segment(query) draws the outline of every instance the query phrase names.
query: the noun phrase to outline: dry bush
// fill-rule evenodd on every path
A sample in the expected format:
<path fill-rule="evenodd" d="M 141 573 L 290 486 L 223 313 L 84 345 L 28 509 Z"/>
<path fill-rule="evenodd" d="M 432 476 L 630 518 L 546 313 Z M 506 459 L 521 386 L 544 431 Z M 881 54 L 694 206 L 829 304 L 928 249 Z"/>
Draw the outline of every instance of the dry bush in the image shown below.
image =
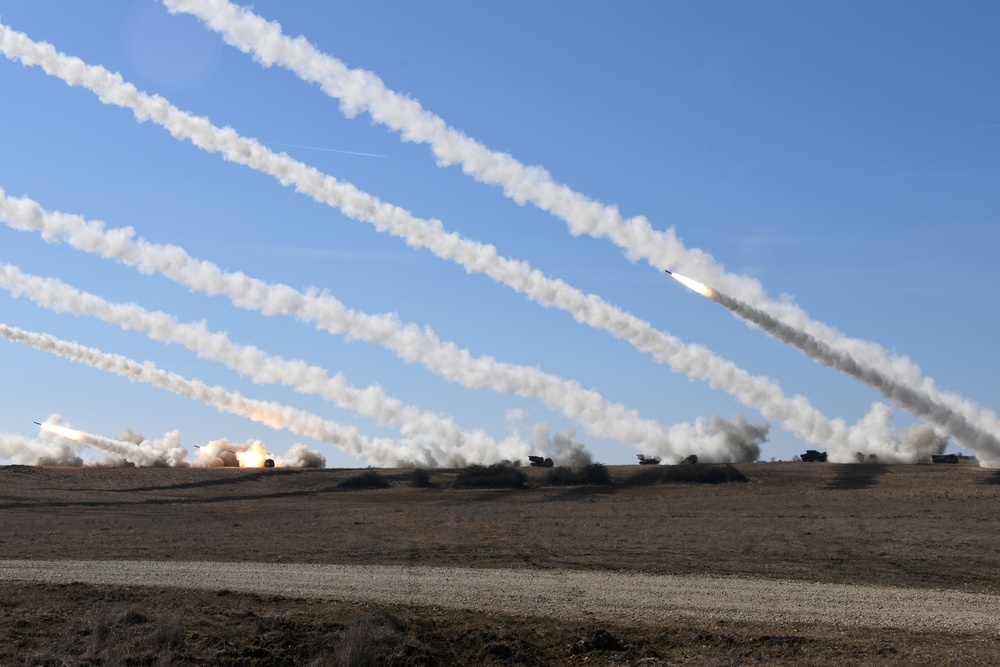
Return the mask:
<path fill-rule="evenodd" d="M 426 648 L 407 636 L 407 624 L 387 611 L 372 617 L 367 617 L 355 620 L 351 625 L 329 637 L 327 645 L 314 655 L 307 663 L 309 667 L 373 667 L 377 665 L 424 665 L 435 664 Z"/>
<path fill-rule="evenodd" d="M 577 469 L 571 469 L 562 467 L 550 469 L 546 477 L 545 484 L 553 486 L 605 485 L 612 483 L 606 466 L 600 463 L 592 463 Z"/>
<path fill-rule="evenodd" d="M 648 483 L 667 483 L 712 484 L 735 483 L 745 483 L 750 480 L 745 475 L 732 465 L 685 464 L 683 465 L 661 466 L 642 475 L 641 481 Z"/>
<path fill-rule="evenodd" d="M 385 489 L 391 486 L 390 482 L 377 472 L 373 470 L 367 470 L 359 475 L 354 476 L 339 483 L 337 488 L 352 489 Z"/>
<path fill-rule="evenodd" d="M 77 634 L 90 637 L 89 655 L 94 663 L 107 667 L 116 667 L 120 665 L 143 665 L 158 666 L 173 664 L 174 658 L 185 651 L 186 630 L 181 619 L 177 615 L 170 613 L 162 614 L 151 617 L 134 605 L 108 608 L 102 605 L 94 615 L 88 627 L 82 628 Z"/>
<path fill-rule="evenodd" d="M 430 488 L 436 485 L 430 481 L 430 475 L 426 469 L 417 468 L 413 470 L 411 477 L 411 485 L 417 488 Z"/>
<path fill-rule="evenodd" d="M 457 476 L 454 483 L 455 488 L 524 488 L 526 480 L 526 475 L 516 467 L 501 463 L 496 463 L 489 466 L 474 464 L 462 470 Z"/>

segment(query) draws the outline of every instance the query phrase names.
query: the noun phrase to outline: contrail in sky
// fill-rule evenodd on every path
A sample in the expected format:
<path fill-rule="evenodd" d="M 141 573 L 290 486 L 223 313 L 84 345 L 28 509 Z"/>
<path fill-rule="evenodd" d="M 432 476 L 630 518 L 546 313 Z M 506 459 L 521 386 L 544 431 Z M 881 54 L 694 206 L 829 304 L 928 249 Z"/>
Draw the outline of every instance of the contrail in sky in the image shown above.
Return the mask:
<path fill-rule="evenodd" d="M 586 295 L 562 281 L 548 278 L 527 263 L 500 257 L 495 247 L 471 241 L 444 230 L 441 221 L 419 219 L 403 209 L 387 204 L 283 154 L 278 156 L 256 141 L 241 137 L 231 128 L 216 128 L 207 119 L 194 117 L 174 107 L 161 97 L 145 95 L 113 73 L 59 53 L 51 45 L 35 43 L 22 34 L 0 25 L 0 47 L 8 58 L 39 67 L 73 85 L 81 85 L 95 92 L 103 102 L 128 107 L 140 121 L 151 120 L 167 128 L 177 138 L 190 139 L 196 146 L 267 173 L 322 202 L 338 207 L 345 215 L 372 223 L 376 228 L 404 238 L 412 247 L 425 247 L 441 257 L 455 261 L 471 272 L 482 272 L 548 306 L 568 311 L 579 321 L 610 332 L 693 379 L 700 379 L 724 390 L 807 441 L 834 449 L 848 447 L 852 436 L 842 420 L 828 420 L 803 397 L 786 398 L 779 386 L 767 378 L 753 376 L 729 361 L 721 359 L 702 346 L 688 344 L 607 303 L 595 295 Z M 581 422 L 592 434 L 635 445 L 655 440 L 639 426 L 629 427 L 625 437 L 609 431 L 604 405 L 596 423 L 582 421 L 593 416 L 593 409 L 582 407 L 580 388 L 574 385 L 572 397 L 550 384 L 541 388 L 531 381 L 512 386 L 507 378 L 498 382 L 491 378 L 492 386 L 506 393 L 541 392 L 548 405 Z M 275 303 L 286 297 L 300 299 L 289 286 L 257 286 L 272 293 Z M 431 338 L 435 348 L 442 349 L 435 335 L 406 326 L 406 337 Z M 290 306 L 264 302 L 264 312 L 284 312 Z M 438 358 L 421 362 L 444 369 Z M 451 359 L 466 352 L 447 347 Z M 492 370 L 502 368 L 494 359 L 487 360 Z M 239 274 L 241 288 L 252 279 Z M 605 400 L 596 395 L 585 400 L 600 403 Z M 460 372 L 448 376 L 460 381 Z M 306 297 L 326 300 L 327 295 Z M 333 308 L 344 311 L 339 302 Z"/>
<path fill-rule="evenodd" d="M 401 133 L 402 140 L 428 144 L 440 166 L 460 164 L 465 173 L 484 183 L 502 186 L 505 195 L 521 205 L 528 202 L 564 220 L 573 235 L 587 234 L 596 238 L 607 238 L 624 250 L 631 262 L 643 259 L 659 270 L 674 269 L 704 280 L 745 303 L 832 347 L 849 353 L 865 365 L 928 396 L 934 402 L 949 407 L 981 431 L 1000 434 L 1000 419 L 994 411 L 985 409 L 957 393 L 944 391 L 908 357 L 894 354 L 875 342 L 852 338 L 810 317 L 798 304 L 770 299 L 761 282 L 746 276 L 729 273 L 707 253 L 696 248 L 686 248 L 672 229 L 657 232 L 645 217 L 624 218 L 617 207 L 595 201 L 559 183 L 541 166 L 524 166 L 509 154 L 496 152 L 446 124 L 444 120 L 423 108 L 416 100 L 388 89 L 382 80 L 370 71 L 348 68 L 342 61 L 318 50 L 303 37 L 292 39 L 283 34 L 279 23 L 266 20 L 226 0 L 162 0 L 171 13 L 183 12 L 195 15 L 230 44 L 251 55 L 265 67 L 278 64 L 294 72 L 305 81 L 316 83 L 330 96 L 339 100 L 342 112 L 349 118 L 366 111 L 375 121 Z"/>
<path fill-rule="evenodd" d="M 943 432 L 974 451 L 982 463 L 990 467 L 1000 467 L 1000 441 L 995 436 L 976 427 L 961 415 L 946 406 L 936 402 L 925 394 L 897 381 L 878 370 L 869 367 L 845 352 L 834 348 L 806 332 L 787 325 L 769 314 L 685 276 L 673 273 L 673 277 L 691 289 L 721 305 L 738 316 L 761 327 L 764 331 L 781 341 L 794 346 L 819 363 L 836 369 L 875 389 L 889 400 L 936 426 Z"/>
<path fill-rule="evenodd" d="M 381 426 L 396 428 L 409 440 L 429 442 L 446 454 L 450 465 L 464 466 L 470 463 L 492 463 L 505 459 L 513 460 L 528 455 L 525 442 L 498 442 L 482 431 L 464 432 L 452 419 L 403 404 L 400 400 L 386 395 L 381 386 L 373 385 L 360 389 L 350 385 L 341 372 L 331 377 L 325 369 L 304 362 L 271 355 L 253 346 L 234 343 L 224 332 L 211 332 L 205 323 L 183 324 L 167 313 L 149 311 L 136 304 L 112 304 L 96 295 L 81 291 L 58 280 L 26 274 L 10 264 L 0 263 L 0 286 L 16 297 L 25 296 L 41 306 L 59 312 L 95 316 L 110 324 L 139 331 L 160 342 L 180 344 L 197 353 L 199 357 L 215 360 L 260 384 L 282 383 L 302 393 L 319 395 L 343 408 L 372 418 Z M 545 455 L 562 464 L 561 457 L 576 458 L 577 452 L 546 451 Z"/>
<path fill-rule="evenodd" d="M 143 382 L 204 403 L 220 411 L 242 416 L 277 430 L 286 430 L 315 440 L 329 443 L 350 454 L 378 465 L 397 466 L 423 465 L 430 466 L 439 464 L 432 452 L 425 450 L 421 459 L 410 458 L 411 450 L 387 439 L 366 437 L 352 427 L 342 425 L 303 411 L 276 403 L 247 398 L 238 393 L 162 370 L 149 361 L 141 363 L 119 355 L 107 353 L 46 334 L 34 333 L 0 323 L 0 337 L 66 358 L 137 381 Z"/>
<path fill-rule="evenodd" d="M 290 144 L 271 142 L 261 142 L 266 145 L 296 148 L 321 151 L 360 156 L 380 158 L 385 158 L 386 156 L 382 155 L 367 153 L 319 147 Z"/>

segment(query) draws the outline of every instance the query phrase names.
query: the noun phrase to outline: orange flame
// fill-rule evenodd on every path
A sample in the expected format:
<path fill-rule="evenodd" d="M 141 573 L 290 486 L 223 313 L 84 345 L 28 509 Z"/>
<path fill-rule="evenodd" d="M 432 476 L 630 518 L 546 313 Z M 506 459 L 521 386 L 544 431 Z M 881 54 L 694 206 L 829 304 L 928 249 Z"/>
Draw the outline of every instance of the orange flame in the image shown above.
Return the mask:
<path fill-rule="evenodd" d="M 252 443 L 250 447 L 244 451 L 236 451 L 235 454 L 239 462 L 240 467 L 249 468 L 262 468 L 266 466 L 266 461 L 272 458 L 273 454 L 270 454 L 262 442 L 258 440 Z"/>
<path fill-rule="evenodd" d="M 716 293 L 710 288 L 702 283 L 682 275 L 675 273 L 671 273 L 670 275 L 677 280 L 689 288 L 705 297 L 714 298 Z"/>
<path fill-rule="evenodd" d="M 53 424 L 45 423 L 40 425 L 41 428 L 54 434 L 73 440 L 80 441 L 84 441 L 84 434 L 79 431 L 60 426 Z"/>

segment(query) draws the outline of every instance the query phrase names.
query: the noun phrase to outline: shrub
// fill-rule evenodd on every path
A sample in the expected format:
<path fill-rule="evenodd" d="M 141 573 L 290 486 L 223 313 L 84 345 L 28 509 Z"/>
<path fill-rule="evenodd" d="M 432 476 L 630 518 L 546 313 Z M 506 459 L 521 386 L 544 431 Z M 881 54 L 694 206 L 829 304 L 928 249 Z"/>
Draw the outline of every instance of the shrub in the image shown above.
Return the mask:
<path fill-rule="evenodd" d="M 577 469 L 571 469 L 562 467 L 551 469 L 546 478 L 546 485 L 559 486 L 598 485 L 606 485 L 611 483 L 610 476 L 606 467 L 599 463 L 592 463 Z"/>
<path fill-rule="evenodd" d="M 337 487 L 347 489 L 381 489 L 388 488 L 392 485 L 380 474 L 373 470 L 368 470 L 358 475 L 350 478 L 339 483 Z"/>
<path fill-rule="evenodd" d="M 665 466 L 657 470 L 656 481 L 663 483 L 682 483 L 705 484 L 736 483 L 744 483 L 750 481 L 746 476 L 730 464 L 721 465 L 690 464 L 677 466 Z"/>
<path fill-rule="evenodd" d="M 430 475 L 426 469 L 418 468 L 413 470 L 411 477 L 411 485 L 418 488 L 428 488 L 435 485 L 430 480 Z"/>
<path fill-rule="evenodd" d="M 517 468 L 503 463 L 498 463 L 488 466 L 474 464 L 462 470 L 455 479 L 454 486 L 458 488 L 520 488 L 524 487 L 526 480 L 525 474 Z"/>

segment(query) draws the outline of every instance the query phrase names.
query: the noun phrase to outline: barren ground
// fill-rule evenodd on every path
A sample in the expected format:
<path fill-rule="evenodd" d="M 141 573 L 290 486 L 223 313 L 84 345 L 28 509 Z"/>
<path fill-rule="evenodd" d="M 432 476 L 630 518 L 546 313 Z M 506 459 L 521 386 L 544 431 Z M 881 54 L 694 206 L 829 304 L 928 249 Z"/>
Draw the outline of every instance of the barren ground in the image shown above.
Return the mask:
<path fill-rule="evenodd" d="M 336 485 L 360 471 L 314 470 L 78 469 L 0 468 L 0 559 L 5 561 L 154 561 L 154 571 L 201 561 L 217 581 L 195 565 L 197 584 L 176 574 L 158 578 L 119 564 L 115 580 L 91 580 L 68 562 L 30 580 L 0 583 L 0 664 L 76 665 L 175 664 L 288 665 L 385 664 L 865 664 L 996 664 L 1000 659 L 996 598 L 1000 560 L 1000 474 L 967 465 L 903 466 L 776 463 L 738 466 L 751 482 L 725 485 L 648 484 L 649 467 L 613 467 L 611 487 L 542 487 L 546 470 L 531 470 L 528 489 L 467 491 L 449 488 L 456 471 L 432 471 L 437 488 L 413 488 L 409 471 L 379 471 L 394 484 L 390 489 L 345 491 Z M 342 587 L 309 592 L 303 583 L 275 590 L 280 575 L 258 564 L 360 566 L 330 579 Z M 635 604 L 592 600 L 606 586 L 611 591 L 635 596 Z M 0 562 L 0 577 L 18 579 L 29 564 Z M 450 577 L 440 586 L 420 579 L 426 598 L 411 594 L 424 572 Z M 345 592 L 346 573 L 366 572 L 370 582 Z M 693 607 L 680 597 L 681 582 L 707 603 Z M 740 599 L 755 613 L 736 613 Z M 835 603 L 847 595 L 857 610 Z M 651 575 L 691 575 L 675 581 Z M 772 592 L 756 599 L 756 587 Z M 406 574 L 395 585 L 391 572 Z M 737 588 L 714 588 L 722 580 Z"/>

